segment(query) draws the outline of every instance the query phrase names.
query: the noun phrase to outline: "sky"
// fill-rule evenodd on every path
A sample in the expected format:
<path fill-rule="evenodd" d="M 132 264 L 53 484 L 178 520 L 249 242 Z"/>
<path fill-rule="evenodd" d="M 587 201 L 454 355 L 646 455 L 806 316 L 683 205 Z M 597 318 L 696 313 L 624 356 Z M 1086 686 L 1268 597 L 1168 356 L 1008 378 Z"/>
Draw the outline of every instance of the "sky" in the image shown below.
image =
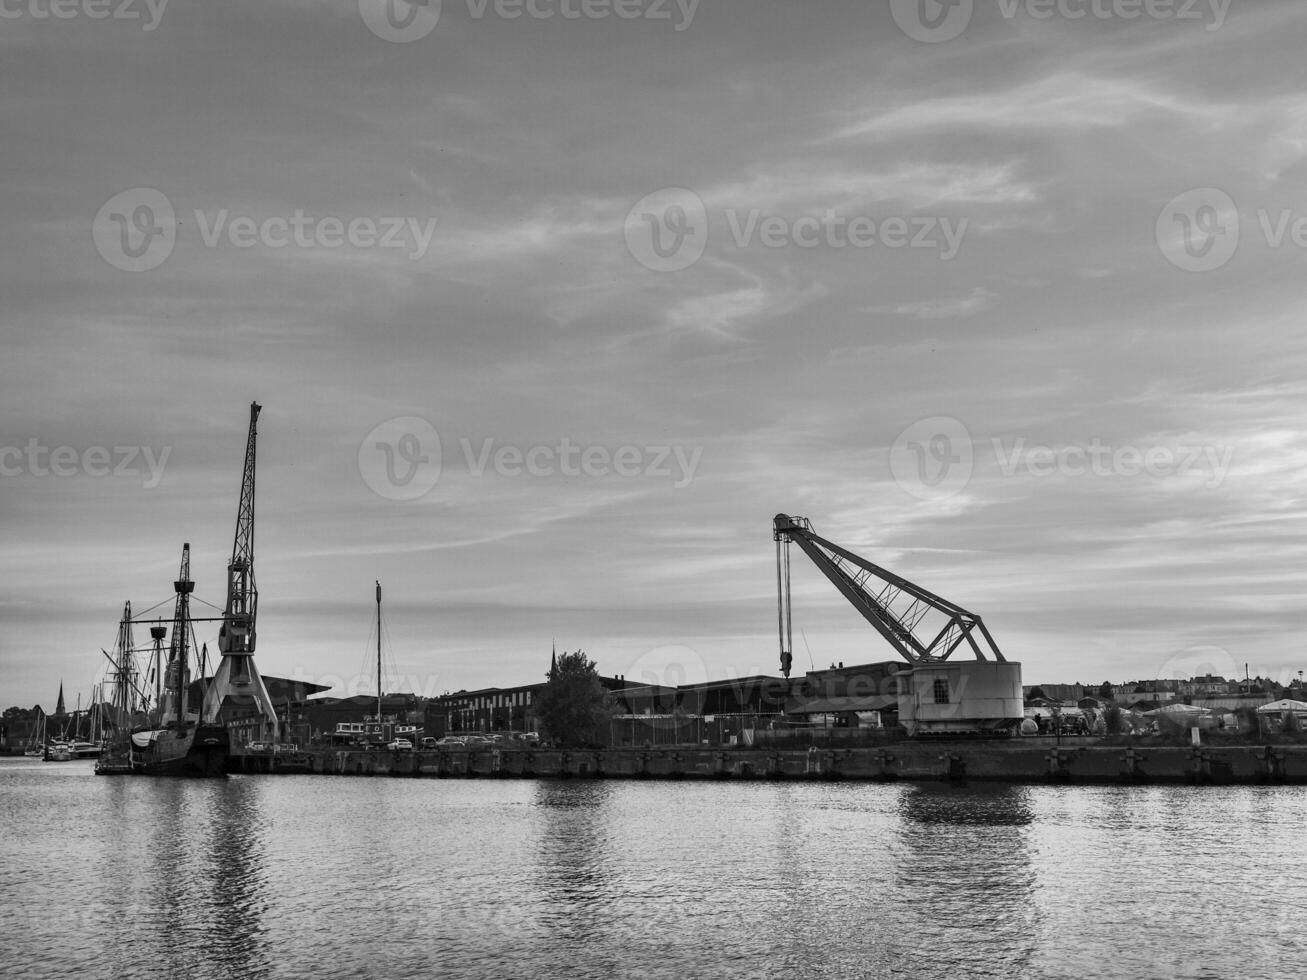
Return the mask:
<path fill-rule="evenodd" d="M 198 599 L 223 606 L 251 401 L 259 402 L 255 567 L 260 596 L 256 660 L 262 672 L 330 684 L 334 694 L 372 693 L 374 580 L 383 583 L 388 689 L 424 693 L 540 681 L 552 650 L 584 650 L 605 674 L 660 684 L 777 672 L 774 514 L 805 515 L 821 535 L 977 613 L 1029 684 L 1252 672 L 1287 681 L 1304 668 L 1307 189 L 1307 26 L 1299 0 L 891 0 L 531 0 L 225 0 L 4 0 L 0 5 L 0 529 L 0 702 L 25 706 L 91 694 L 126 601 L 168 617 L 182 543 L 189 542 Z M 894 653 L 796 550 L 794 568 L 795 667 L 890 660 Z M 196 624 L 213 652 L 217 624 Z"/>

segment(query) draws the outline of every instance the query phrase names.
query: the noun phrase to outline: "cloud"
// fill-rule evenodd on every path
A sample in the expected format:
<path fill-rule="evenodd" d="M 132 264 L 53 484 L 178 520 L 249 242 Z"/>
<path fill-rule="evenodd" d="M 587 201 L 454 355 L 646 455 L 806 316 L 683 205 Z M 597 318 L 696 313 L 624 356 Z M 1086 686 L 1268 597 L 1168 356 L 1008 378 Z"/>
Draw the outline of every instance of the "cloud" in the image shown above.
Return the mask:
<path fill-rule="evenodd" d="M 899 315 L 928 320 L 962 318 L 968 318 L 991 307 L 997 294 L 982 287 L 976 287 L 966 296 L 947 299 L 937 299 L 903 303 L 878 305 L 860 308 L 859 312 Z"/>
<path fill-rule="evenodd" d="M 780 317 L 825 294 L 825 289 L 819 284 L 800 286 L 791 274 L 784 272 L 770 277 L 747 269 L 737 264 L 711 258 L 706 264 L 720 278 L 727 277 L 744 280 L 744 286 L 717 288 L 679 299 L 666 311 L 664 322 L 671 330 L 696 332 L 719 338 L 738 339 L 747 328 L 761 320 Z"/>
<path fill-rule="evenodd" d="M 1124 129 L 1143 116 L 1178 117 L 1204 126 L 1237 118 L 1238 107 L 1181 97 L 1138 79 L 1099 77 L 1076 70 L 1043 77 L 1034 77 L 1003 90 L 927 99 L 875 112 L 847 124 L 833 134 L 833 140 L 881 139 L 940 129 L 957 130 L 1013 129 L 1042 130 Z"/>

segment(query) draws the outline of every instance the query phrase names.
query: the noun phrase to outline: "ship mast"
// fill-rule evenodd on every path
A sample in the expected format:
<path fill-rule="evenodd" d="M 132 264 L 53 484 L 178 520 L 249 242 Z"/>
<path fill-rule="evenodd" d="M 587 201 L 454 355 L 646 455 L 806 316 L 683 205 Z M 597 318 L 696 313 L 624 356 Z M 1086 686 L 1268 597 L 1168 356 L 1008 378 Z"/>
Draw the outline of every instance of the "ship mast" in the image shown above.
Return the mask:
<path fill-rule="evenodd" d="M 184 543 L 179 575 L 174 585 L 177 596 L 170 642 L 168 669 L 168 687 L 174 699 L 176 711 L 176 725 L 179 730 L 185 728 L 186 691 L 188 676 L 188 666 L 190 635 L 189 597 L 194 590 L 194 582 L 190 579 L 189 566 L 190 562 L 189 543 Z M 160 722 L 166 725 L 167 720 L 161 712 Z"/>
<path fill-rule="evenodd" d="M 150 632 L 153 643 L 153 664 L 152 669 L 155 685 L 153 703 L 146 706 L 147 711 L 151 709 L 161 712 L 163 684 L 162 642 L 167 634 L 167 627 L 155 625 L 150 628 Z M 159 719 L 162 723 L 162 715 Z"/>
<path fill-rule="evenodd" d="M 118 636 L 114 694 L 115 724 L 130 731 L 135 705 L 134 695 L 135 681 L 133 666 L 131 658 L 134 645 L 132 632 L 131 605 L 129 600 L 125 605 Z M 163 630 L 163 627 L 154 627 L 153 629 Z"/>
<path fill-rule="evenodd" d="M 379 726 L 382 721 L 382 655 L 381 632 L 381 588 L 378 579 L 376 585 L 377 625 L 377 722 Z"/>

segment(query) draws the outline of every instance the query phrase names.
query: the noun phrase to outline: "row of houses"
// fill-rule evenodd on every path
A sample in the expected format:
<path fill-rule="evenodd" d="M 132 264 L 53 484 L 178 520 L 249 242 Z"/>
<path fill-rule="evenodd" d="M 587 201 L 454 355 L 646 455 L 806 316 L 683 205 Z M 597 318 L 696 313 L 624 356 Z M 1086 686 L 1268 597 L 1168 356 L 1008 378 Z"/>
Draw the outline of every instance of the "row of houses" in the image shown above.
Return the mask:
<path fill-rule="evenodd" d="M 1119 684 L 1086 685 L 1082 684 L 1042 684 L 1024 685 L 1025 698 L 1042 697 L 1065 703 L 1075 703 L 1087 697 L 1123 704 L 1144 700 L 1166 703 L 1191 699 L 1240 698 L 1266 696 L 1270 699 L 1289 695 L 1301 689 L 1301 680 L 1295 680 L 1285 687 L 1265 678 L 1228 679 L 1213 675 L 1204 675 L 1186 679 L 1148 679 Z"/>

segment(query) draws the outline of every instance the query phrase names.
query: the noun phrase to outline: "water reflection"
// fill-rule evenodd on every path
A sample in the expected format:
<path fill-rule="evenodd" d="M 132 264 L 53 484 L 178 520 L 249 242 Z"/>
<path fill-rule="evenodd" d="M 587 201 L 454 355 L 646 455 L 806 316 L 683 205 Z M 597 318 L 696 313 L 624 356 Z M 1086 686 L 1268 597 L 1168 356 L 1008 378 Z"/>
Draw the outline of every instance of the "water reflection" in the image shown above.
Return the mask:
<path fill-rule="evenodd" d="M 266 782 L 256 779 L 235 779 L 220 783 L 208 784 L 206 806 L 209 812 L 205 890 L 208 932 L 215 964 L 225 975 L 258 980 L 271 976 L 272 971 L 262 934 L 265 930 L 262 919 L 268 905 L 265 871 L 265 824 L 262 795 Z"/>
<path fill-rule="evenodd" d="M 195 906 L 195 880 L 199 855 L 196 845 L 197 830 L 188 820 L 190 783 L 180 779 L 155 779 L 147 783 L 152 812 L 144 816 L 152 828 L 146 853 L 142 856 L 150 883 L 147 906 L 154 911 L 137 923 L 142 948 L 154 950 L 153 960 L 173 976 L 195 976 L 200 959 L 198 948 L 201 931 Z"/>
<path fill-rule="evenodd" d="M 11 913 L 0 933 L 0 975 L 36 980 L 127 976 L 135 980 L 308 980 L 532 977 L 541 980 L 684 980 L 688 977 L 928 978 L 1133 977 L 1298 976 L 1307 950 L 1300 923 L 1305 891 L 1296 870 L 1307 816 L 1307 788 L 1217 790 L 825 784 L 459 781 L 243 777 L 218 783 L 85 777 L 0 762 L 0 906 Z M 1241 909 L 1236 940 L 1220 927 Z"/>
<path fill-rule="evenodd" d="M 99 781 L 113 817 L 100 831 L 103 843 L 97 863 L 99 870 L 95 929 L 104 939 L 95 967 L 109 976 L 215 978 L 237 977 L 264 980 L 274 974 L 261 940 L 261 919 L 268 903 L 262 869 L 264 821 L 259 801 L 260 785 L 254 781 L 193 782 L 181 779 L 142 779 L 122 777 Z"/>
<path fill-rule="evenodd" d="M 549 934 L 557 940 L 582 945 L 595 942 L 602 931 L 610 910 L 610 899 L 615 886 L 613 870 L 614 865 L 605 828 L 607 803 L 613 788 L 607 781 L 543 781 L 538 784 L 534 802 L 542 816 L 537 864 L 540 888 L 547 905 L 543 919 Z"/>
<path fill-rule="evenodd" d="M 923 784 L 911 787 L 900 799 L 901 814 L 907 823 L 989 826 L 1021 826 L 1033 822 L 1034 814 L 1028 789 L 1022 786 L 964 787 Z"/>
<path fill-rule="evenodd" d="M 1036 898 L 1037 878 L 1032 860 L 1029 832 L 1034 816 L 1029 788 L 1016 786 L 968 787 L 922 785 L 909 788 L 900 798 L 902 860 L 898 864 L 893 890 L 903 897 L 897 908 L 900 927 L 910 931 L 922 948 L 940 951 L 931 957 L 931 969 L 941 975 L 1028 976 L 1042 925 Z"/>

